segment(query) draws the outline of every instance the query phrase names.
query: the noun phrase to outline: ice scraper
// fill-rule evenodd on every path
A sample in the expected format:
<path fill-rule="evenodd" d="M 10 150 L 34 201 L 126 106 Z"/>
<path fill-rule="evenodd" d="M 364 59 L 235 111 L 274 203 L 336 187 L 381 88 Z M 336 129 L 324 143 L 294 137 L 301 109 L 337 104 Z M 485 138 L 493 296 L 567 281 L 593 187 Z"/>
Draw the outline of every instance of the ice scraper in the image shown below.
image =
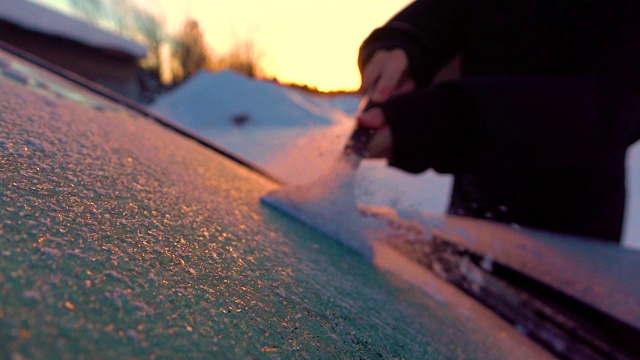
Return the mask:
<path fill-rule="evenodd" d="M 354 188 L 355 173 L 362 159 L 366 154 L 366 149 L 372 137 L 374 130 L 357 126 L 344 148 L 342 153 L 328 174 L 311 183 L 299 185 L 287 186 L 273 191 L 262 197 L 261 201 L 318 230 L 342 242 L 369 257 L 373 255 L 371 247 L 366 239 L 365 229 L 356 202 Z M 365 98 L 362 103 L 361 112 L 365 111 L 373 105 Z"/>
<path fill-rule="evenodd" d="M 359 165 L 362 158 L 366 156 L 366 149 L 374 133 L 374 130 L 360 126 L 356 126 L 355 130 L 350 137 L 343 150 L 341 158 L 338 161 L 342 160 L 348 163 L 355 170 Z M 365 112 L 372 107 L 372 103 L 365 99 L 365 104 L 359 112 Z"/>

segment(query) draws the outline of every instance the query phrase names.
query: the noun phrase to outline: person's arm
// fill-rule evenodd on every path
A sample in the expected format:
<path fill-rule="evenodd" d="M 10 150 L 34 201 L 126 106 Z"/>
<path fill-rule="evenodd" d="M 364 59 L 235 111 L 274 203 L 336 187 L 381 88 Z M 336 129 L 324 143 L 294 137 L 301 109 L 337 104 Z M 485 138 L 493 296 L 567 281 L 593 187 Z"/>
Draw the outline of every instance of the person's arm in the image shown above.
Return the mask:
<path fill-rule="evenodd" d="M 390 130 L 392 148 L 389 165 L 417 174 L 430 168 L 442 173 L 532 173 L 618 159 L 623 156 L 631 137 L 640 130 L 640 102 L 626 88 L 593 76 L 568 76 L 560 77 L 538 76 L 508 76 L 502 77 L 480 77 L 442 83 L 433 87 L 394 97 L 379 107 Z"/>
<path fill-rule="evenodd" d="M 384 26 L 373 31 L 361 45 L 358 62 L 363 74 L 367 66 L 376 53 L 382 50 L 402 49 L 407 56 L 409 72 L 418 87 L 425 87 L 430 84 L 435 74 L 459 52 L 465 40 L 468 23 L 467 7 L 464 0 L 417 0 L 396 15 Z"/>
<path fill-rule="evenodd" d="M 370 100 L 376 103 L 383 103 L 390 98 L 400 94 L 412 92 L 419 88 L 425 88 L 431 84 L 435 74 L 461 50 L 467 34 L 468 20 L 468 10 L 464 0 L 417 0 L 396 15 L 384 26 L 373 31 L 361 46 L 358 61 L 362 75 L 361 92 L 368 95 Z M 368 147 L 370 154 L 375 157 L 385 157 L 389 155 L 391 142 L 389 129 L 379 108 L 374 108 L 365 113 L 358 114 L 358 125 L 376 130 Z"/>
<path fill-rule="evenodd" d="M 602 60 L 602 66 L 604 74 L 609 78 L 628 88 L 640 102 L 640 64 L 640 2 L 632 0 L 625 0 L 618 11 L 622 15 L 612 16 L 610 21 L 616 25 L 610 35 L 607 43 L 609 47 Z M 629 138 L 629 146 L 640 139 L 640 125 L 635 130 L 635 131 Z M 615 2 L 615 4 L 620 4 L 620 2 Z"/>

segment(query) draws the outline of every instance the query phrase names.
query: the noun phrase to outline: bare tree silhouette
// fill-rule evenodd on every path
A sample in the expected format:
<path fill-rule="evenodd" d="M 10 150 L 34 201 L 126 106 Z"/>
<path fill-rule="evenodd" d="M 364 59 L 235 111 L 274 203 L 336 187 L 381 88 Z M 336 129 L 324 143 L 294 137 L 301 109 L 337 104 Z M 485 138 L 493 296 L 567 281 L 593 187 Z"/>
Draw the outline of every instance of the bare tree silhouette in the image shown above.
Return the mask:
<path fill-rule="evenodd" d="M 166 31 L 165 20 L 152 13 L 149 9 L 139 5 L 131 0 L 69 0 L 70 4 L 83 18 L 97 26 L 105 28 L 145 44 L 148 49 L 148 56 L 139 63 L 150 74 L 159 79 L 161 72 L 167 73 L 160 67 L 167 66 L 174 84 L 180 83 L 201 69 L 206 69 L 216 71 L 227 69 L 231 69 L 252 77 L 263 77 L 263 70 L 260 64 L 262 52 L 258 50 L 252 40 L 242 40 L 236 39 L 235 44 L 229 51 L 221 55 L 214 57 L 206 41 L 201 26 L 195 18 L 189 18 L 185 21 L 181 30 L 176 35 L 169 35 Z M 160 52 L 164 44 L 168 44 L 171 49 L 170 64 L 164 63 Z"/>
<path fill-rule="evenodd" d="M 211 57 L 201 29 L 197 20 L 193 19 L 187 19 L 181 31 L 174 40 L 173 49 L 173 56 L 175 60 L 174 65 L 174 81 L 181 81 L 186 79 L 201 69 L 206 68 L 211 64 Z"/>
<path fill-rule="evenodd" d="M 218 58 L 213 60 L 212 65 L 212 70 L 230 69 L 247 75 L 255 78 L 263 76 L 263 70 L 260 64 L 262 53 L 256 49 L 255 44 L 250 40 L 244 40 L 242 41 L 237 41 L 230 51 Z"/>
<path fill-rule="evenodd" d="M 160 49 L 162 44 L 167 38 L 164 28 L 164 22 L 152 14 L 142 9 L 139 9 L 133 13 L 133 23 L 136 29 L 138 35 L 148 48 L 149 53 L 146 59 L 144 59 L 142 64 L 145 68 L 159 70 L 160 68 L 161 60 Z"/>

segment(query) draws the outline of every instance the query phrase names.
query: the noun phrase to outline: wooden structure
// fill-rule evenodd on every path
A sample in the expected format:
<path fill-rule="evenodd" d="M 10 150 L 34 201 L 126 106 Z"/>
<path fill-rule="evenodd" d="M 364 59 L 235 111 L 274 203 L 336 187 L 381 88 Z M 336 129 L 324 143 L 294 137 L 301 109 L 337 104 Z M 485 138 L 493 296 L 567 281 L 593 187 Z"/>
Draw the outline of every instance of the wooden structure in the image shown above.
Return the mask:
<path fill-rule="evenodd" d="M 0 40 L 64 69 L 72 72 L 128 98 L 136 101 L 140 100 L 140 69 L 137 61 L 146 55 L 147 51 L 145 47 L 132 41 L 96 28 L 89 24 L 33 3 L 22 0 L 4 0 L 0 6 Z"/>

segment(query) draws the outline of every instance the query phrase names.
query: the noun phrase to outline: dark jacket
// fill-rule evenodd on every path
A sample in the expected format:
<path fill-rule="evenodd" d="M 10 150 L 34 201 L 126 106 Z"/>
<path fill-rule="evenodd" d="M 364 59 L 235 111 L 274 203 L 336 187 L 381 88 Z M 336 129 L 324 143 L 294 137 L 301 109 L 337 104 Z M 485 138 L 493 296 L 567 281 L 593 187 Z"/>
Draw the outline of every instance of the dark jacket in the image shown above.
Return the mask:
<path fill-rule="evenodd" d="M 374 31 L 361 47 L 359 62 L 362 69 L 377 50 L 403 48 L 409 56 L 411 74 L 419 86 L 417 91 L 393 98 L 381 105 L 392 132 L 394 147 L 390 165 L 412 172 L 421 172 L 430 168 L 456 176 L 449 212 L 453 214 L 486 218 L 533 227 L 616 241 L 620 241 L 625 199 L 625 156 L 627 147 L 640 137 L 640 0 L 417 0 L 394 17 L 386 25 Z M 462 54 L 462 79 L 432 85 L 433 75 L 457 54 Z"/>

